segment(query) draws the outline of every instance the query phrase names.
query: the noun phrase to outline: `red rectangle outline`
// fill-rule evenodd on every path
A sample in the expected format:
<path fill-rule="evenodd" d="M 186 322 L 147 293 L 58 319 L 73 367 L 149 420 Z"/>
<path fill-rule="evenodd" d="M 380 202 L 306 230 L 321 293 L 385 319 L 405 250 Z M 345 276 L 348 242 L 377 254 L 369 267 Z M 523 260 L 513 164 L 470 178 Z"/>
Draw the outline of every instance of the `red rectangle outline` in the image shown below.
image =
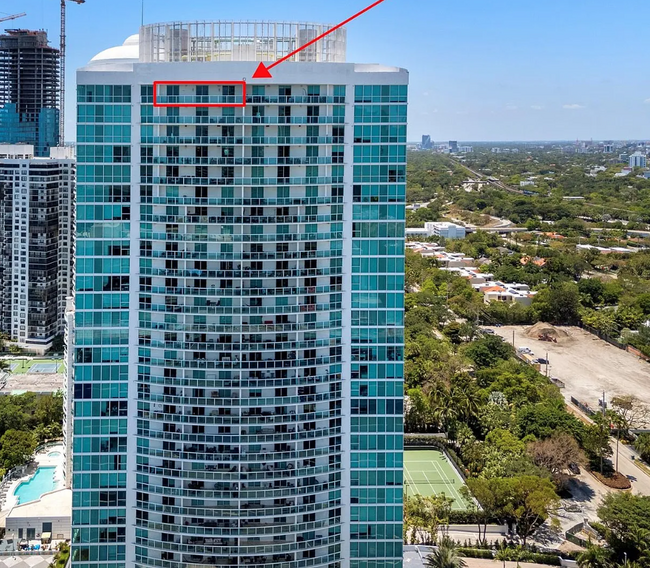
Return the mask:
<path fill-rule="evenodd" d="M 188 107 L 192 108 L 199 107 L 226 107 L 230 108 L 237 107 L 246 107 L 246 81 L 153 81 L 153 106 L 160 108 L 177 108 Z M 157 103 L 157 93 L 159 85 L 242 85 L 243 103 L 207 103 L 203 104 L 185 103 Z"/>

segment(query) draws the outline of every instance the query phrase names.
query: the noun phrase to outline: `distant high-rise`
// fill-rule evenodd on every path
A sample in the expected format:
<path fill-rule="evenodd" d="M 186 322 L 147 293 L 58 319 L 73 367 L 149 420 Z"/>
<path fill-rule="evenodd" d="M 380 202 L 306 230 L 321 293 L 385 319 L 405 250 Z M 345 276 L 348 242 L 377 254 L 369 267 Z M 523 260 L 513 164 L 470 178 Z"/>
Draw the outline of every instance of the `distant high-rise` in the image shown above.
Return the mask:
<path fill-rule="evenodd" d="M 70 349 L 73 428 L 66 421 L 66 442 L 73 445 L 73 568 L 184 568 L 240 566 L 276 568 L 397 568 L 402 566 L 403 351 L 405 194 L 408 73 L 403 69 L 345 62 L 345 30 L 340 30 L 274 69 L 272 79 L 247 81 L 260 61 L 276 61 L 330 28 L 318 24 L 274 22 L 180 22 L 145 26 L 122 46 L 105 50 L 78 72 L 78 176 L 75 323 Z"/>
<path fill-rule="evenodd" d="M 35 158 L 33 146 L 28 145 L 0 145 L 0 295 L 2 299 L 0 315 L 0 328 L 21 346 L 43 352 L 50 347 L 55 336 L 63 332 L 66 297 L 71 294 L 72 260 L 73 202 L 75 167 L 70 148 L 52 148 L 52 158 Z"/>
<path fill-rule="evenodd" d="M 433 143 L 432 139 L 430 135 L 423 135 L 422 138 L 421 149 L 427 150 L 433 148 Z"/>
<path fill-rule="evenodd" d="M 647 164 L 647 159 L 645 154 L 641 152 L 636 152 L 629 156 L 629 167 L 633 168 L 638 167 L 645 168 Z"/>
<path fill-rule="evenodd" d="M 58 121 L 59 117 L 58 103 L 59 93 L 59 51 L 49 46 L 46 31 L 8 30 L 8 34 L 0 35 L 0 144 L 28 144 L 34 146 L 36 156 L 45 157 L 49 156 L 49 149 L 58 145 L 59 141 Z"/>
<path fill-rule="evenodd" d="M 452 153 L 457 153 L 458 151 L 458 142 L 456 141 L 450 141 L 449 144 L 449 151 Z"/>

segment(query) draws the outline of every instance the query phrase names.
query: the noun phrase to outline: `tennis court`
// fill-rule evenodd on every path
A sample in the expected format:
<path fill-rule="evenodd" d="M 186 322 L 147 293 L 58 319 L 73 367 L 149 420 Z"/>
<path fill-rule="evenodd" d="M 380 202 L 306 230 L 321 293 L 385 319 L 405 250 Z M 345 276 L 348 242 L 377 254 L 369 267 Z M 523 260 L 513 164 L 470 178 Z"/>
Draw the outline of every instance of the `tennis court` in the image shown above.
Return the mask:
<path fill-rule="evenodd" d="M 453 510 L 466 510 L 469 506 L 461 493 L 464 482 L 454 466 L 443 452 L 439 450 L 406 450 L 404 454 L 404 476 L 405 488 L 407 496 L 418 494 L 425 496 L 444 494 L 448 497 L 455 499 L 452 506 Z"/>
<path fill-rule="evenodd" d="M 58 368 L 58 364 L 56 362 L 52 363 L 44 363 L 36 363 L 32 365 L 30 369 L 29 369 L 31 373 L 56 373 Z"/>
<path fill-rule="evenodd" d="M 11 372 L 13 374 L 42 373 L 47 374 L 62 373 L 64 369 L 63 360 L 53 359 L 35 359 L 22 358 L 18 359 L 6 359 L 10 366 Z"/>

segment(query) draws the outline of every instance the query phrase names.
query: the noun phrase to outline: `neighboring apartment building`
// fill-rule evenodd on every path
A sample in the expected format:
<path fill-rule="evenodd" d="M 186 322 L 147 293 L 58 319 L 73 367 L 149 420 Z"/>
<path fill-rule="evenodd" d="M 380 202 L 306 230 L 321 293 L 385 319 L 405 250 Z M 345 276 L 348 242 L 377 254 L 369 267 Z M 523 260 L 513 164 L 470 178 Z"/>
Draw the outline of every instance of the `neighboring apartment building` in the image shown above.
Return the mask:
<path fill-rule="evenodd" d="M 425 222 L 425 229 L 429 232 L 430 236 L 436 236 L 451 240 L 460 239 L 464 239 L 466 236 L 466 226 L 448 222 Z"/>
<path fill-rule="evenodd" d="M 0 35 L 0 144 L 28 144 L 34 146 L 35 156 L 46 157 L 50 155 L 50 148 L 56 147 L 59 141 L 59 51 L 49 46 L 46 31 L 8 30 L 6 34 Z"/>
<path fill-rule="evenodd" d="M 637 167 L 644 168 L 647 166 L 647 159 L 645 154 L 641 152 L 636 152 L 629 156 L 629 168 L 633 168 Z"/>
<path fill-rule="evenodd" d="M 21 346 L 39 352 L 49 349 L 55 336 L 64 332 L 65 298 L 71 294 L 73 255 L 75 161 L 70 148 L 52 148 L 52 158 L 34 158 L 34 147 L 27 145 L 0 145 L 0 208 L 1 216 L 0 233 L 2 305 L 0 328 Z"/>
<path fill-rule="evenodd" d="M 146 25 L 122 46 L 104 51 L 78 72 L 78 178 L 75 330 L 70 359 L 73 431 L 73 568 L 104 568 L 229 566 L 391 568 L 402 567 L 403 342 L 407 71 L 398 68 L 345 63 L 345 30 L 340 30 L 273 70 L 272 80 L 249 80 L 245 98 L 239 81 L 252 75 L 259 61 L 275 61 L 329 28 L 317 24 L 207 22 Z"/>

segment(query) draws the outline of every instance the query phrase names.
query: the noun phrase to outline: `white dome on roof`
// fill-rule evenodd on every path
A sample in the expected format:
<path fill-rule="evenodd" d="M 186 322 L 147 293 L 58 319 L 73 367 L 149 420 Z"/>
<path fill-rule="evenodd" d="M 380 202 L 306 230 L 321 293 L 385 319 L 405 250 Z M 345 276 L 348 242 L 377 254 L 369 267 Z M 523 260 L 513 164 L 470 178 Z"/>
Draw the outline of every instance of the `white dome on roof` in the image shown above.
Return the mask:
<path fill-rule="evenodd" d="M 134 34 L 126 39 L 123 45 L 109 48 L 101 52 L 92 58 L 91 61 L 99 61 L 132 59 L 139 60 L 139 34 Z"/>
<path fill-rule="evenodd" d="M 135 34 L 130 36 L 125 40 L 125 41 L 123 45 L 126 46 L 139 45 L 139 34 Z"/>

